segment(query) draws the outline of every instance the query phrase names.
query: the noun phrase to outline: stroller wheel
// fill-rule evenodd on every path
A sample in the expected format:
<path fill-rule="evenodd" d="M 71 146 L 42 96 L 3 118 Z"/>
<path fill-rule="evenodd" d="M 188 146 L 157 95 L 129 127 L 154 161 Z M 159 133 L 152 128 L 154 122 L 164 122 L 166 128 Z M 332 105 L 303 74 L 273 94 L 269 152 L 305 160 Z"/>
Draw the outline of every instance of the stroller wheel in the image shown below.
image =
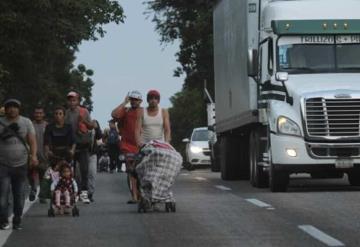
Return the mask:
<path fill-rule="evenodd" d="M 48 209 L 48 217 L 55 217 L 55 213 L 53 208 L 52 207 Z"/>
<path fill-rule="evenodd" d="M 171 212 L 176 212 L 176 206 L 175 202 L 171 202 L 170 204 L 170 208 Z"/>
<path fill-rule="evenodd" d="M 143 201 L 140 201 L 138 205 L 138 213 L 146 213 L 147 211 L 146 206 Z"/>
<path fill-rule="evenodd" d="M 171 202 L 166 202 L 165 205 L 165 210 L 166 212 L 170 212 L 171 208 Z"/>
<path fill-rule="evenodd" d="M 75 217 L 79 217 L 79 210 L 75 205 L 72 210 L 72 216 Z"/>

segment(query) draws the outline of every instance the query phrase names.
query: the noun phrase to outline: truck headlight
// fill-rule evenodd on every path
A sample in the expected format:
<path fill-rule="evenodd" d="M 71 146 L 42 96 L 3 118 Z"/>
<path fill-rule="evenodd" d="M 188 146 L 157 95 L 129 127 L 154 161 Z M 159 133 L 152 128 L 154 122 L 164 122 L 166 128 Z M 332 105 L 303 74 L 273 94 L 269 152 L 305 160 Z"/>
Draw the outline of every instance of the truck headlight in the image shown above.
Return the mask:
<path fill-rule="evenodd" d="M 197 153 L 201 153 L 203 151 L 202 148 L 195 146 L 191 146 L 190 149 L 191 152 L 197 154 Z"/>
<path fill-rule="evenodd" d="M 288 135 L 301 136 L 301 132 L 299 126 L 293 121 L 288 118 L 284 117 L 285 116 L 280 116 L 278 119 L 277 123 L 278 131 L 279 133 Z"/>

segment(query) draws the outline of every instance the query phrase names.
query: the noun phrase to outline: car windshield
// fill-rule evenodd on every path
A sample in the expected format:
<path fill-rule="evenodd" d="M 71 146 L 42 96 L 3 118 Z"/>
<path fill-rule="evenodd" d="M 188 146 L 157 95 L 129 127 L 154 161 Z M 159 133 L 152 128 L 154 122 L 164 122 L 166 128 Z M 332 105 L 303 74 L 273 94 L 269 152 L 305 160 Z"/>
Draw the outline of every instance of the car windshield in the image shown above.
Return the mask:
<path fill-rule="evenodd" d="M 207 141 L 209 140 L 208 135 L 208 130 L 195 130 L 192 135 L 192 141 Z"/>
<path fill-rule="evenodd" d="M 302 73 L 327 73 L 332 72 L 336 73 L 341 72 L 360 72 L 360 35 L 329 35 L 317 36 L 301 36 L 283 37 L 278 40 L 278 58 L 279 70 L 287 72 L 291 74 Z"/>

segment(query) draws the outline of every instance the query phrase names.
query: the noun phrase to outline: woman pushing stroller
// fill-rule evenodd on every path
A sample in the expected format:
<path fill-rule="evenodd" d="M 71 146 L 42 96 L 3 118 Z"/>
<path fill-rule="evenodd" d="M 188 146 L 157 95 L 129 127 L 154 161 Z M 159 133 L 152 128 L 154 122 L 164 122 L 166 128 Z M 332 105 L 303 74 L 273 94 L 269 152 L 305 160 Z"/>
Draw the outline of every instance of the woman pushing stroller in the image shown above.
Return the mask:
<path fill-rule="evenodd" d="M 60 106 L 55 108 L 54 113 L 54 117 L 53 122 L 47 125 L 45 130 L 44 139 L 44 143 L 45 153 L 48 160 L 49 160 L 50 166 L 45 174 L 45 178 L 42 182 L 39 196 L 40 202 L 45 203 L 47 198 L 51 198 L 50 191 L 50 186 L 54 179 L 51 174 L 59 172 L 60 166 L 59 164 L 64 161 L 69 162 L 73 159 L 75 148 L 76 147 L 73 133 L 71 125 L 65 123 L 65 109 Z"/>

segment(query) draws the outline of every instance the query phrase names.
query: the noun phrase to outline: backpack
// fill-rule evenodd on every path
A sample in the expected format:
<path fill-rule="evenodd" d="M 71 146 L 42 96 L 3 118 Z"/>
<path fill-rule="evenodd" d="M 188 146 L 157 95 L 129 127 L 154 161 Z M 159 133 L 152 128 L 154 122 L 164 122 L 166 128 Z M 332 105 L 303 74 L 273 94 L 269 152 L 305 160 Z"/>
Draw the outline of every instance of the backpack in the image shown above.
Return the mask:
<path fill-rule="evenodd" d="M 110 129 L 108 136 L 108 144 L 118 144 L 119 139 L 118 132 L 114 129 Z"/>
<path fill-rule="evenodd" d="M 91 145 L 92 139 L 92 132 L 90 131 L 89 130 L 85 124 L 81 122 L 79 122 L 78 125 L 78 130 L 75 136 L 77 147 L 77 148 L 84 149 L 82 148 L 87 148 Z M 81 117 L 85 117 L 87 110 L 85 107 L 81 107 L 80 105 L 79 110 L 79 114 Z"/>
<path fill-rule="evenodd" d="M 80 122 L 78 124 L 78 130 L 83 133 L 86 133 L 88 130 L 87 126 L 84 123 Z M 85 117 L 86 113 L 87 113 L 87 109 L 85 107 L 81 107 L 80 105 L 79 110 L 79 114 L 81 117 Z"/>

